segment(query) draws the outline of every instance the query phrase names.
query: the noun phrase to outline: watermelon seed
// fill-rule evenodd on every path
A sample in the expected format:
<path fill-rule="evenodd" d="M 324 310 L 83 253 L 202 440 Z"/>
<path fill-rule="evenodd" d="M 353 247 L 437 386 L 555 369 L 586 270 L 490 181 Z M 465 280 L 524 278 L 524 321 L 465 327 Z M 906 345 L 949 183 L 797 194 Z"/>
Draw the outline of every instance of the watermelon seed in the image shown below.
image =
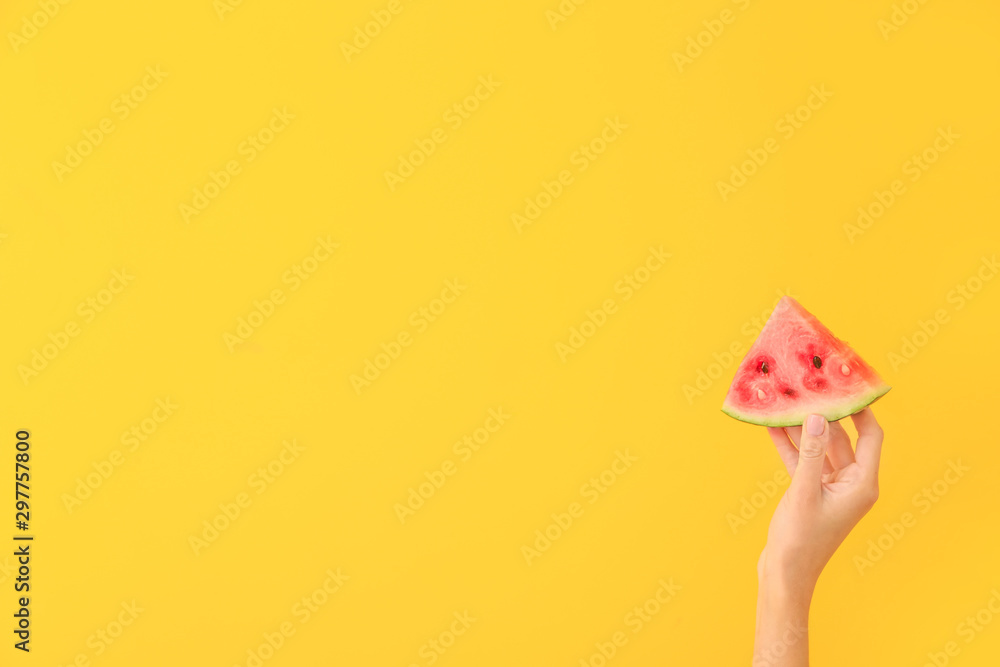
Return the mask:
<path fill-rule="evenodd" d="M 769 372 L 769 368 L 767 362 L 765 361 L 766 362 L 762 362 L 760 369 L 762 373 L 766 374 Z"/>
<path fill-rule="evenodd" d="M 795 391 L 791 388 L 786 388 L 783 393 L 787 396 L 792 397 L 795 395 Z"/>
<path fill-rule="evenodd" d="M 757 395 L 759 399 L 764 399 L 765 397 L 765 393 L 763 390 L 759 389 L 757 391 Z"/>
<path fill-rule="evenodd" d="M 845 376 L 850 374 L 850 369 L 846 364 L 842 364 L 841 371 Z"/>
<path fill-rule="evenodd" d="M 815 368 L 821 368 L 822 364 L 822 361 L 819 356 L 814 356 L 812 360 L 812 362 Z"/>

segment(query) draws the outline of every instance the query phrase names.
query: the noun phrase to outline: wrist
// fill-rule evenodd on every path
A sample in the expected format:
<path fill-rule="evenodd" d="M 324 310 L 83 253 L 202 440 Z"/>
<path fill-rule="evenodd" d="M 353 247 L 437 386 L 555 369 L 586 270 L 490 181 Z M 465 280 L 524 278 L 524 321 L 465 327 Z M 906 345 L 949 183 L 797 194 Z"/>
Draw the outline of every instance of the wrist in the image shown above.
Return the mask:
<path fill-rule="evenodd" d="M 772 667 L 786 667 L 808 664 L 808 619 L 812 588 L 789 580 L 783 576 L 761 573 L 757 605 L 757 626 L 755 634 L 753 664 Z"/>
<path fill-rule="evenodd" d="M 782 606 L 808 610 L 818 577 L 804 571 L 800 568 L 792 567 L 771 561 L 765 561 L 760 569 L 758 582 L 761 601 L 771 606 Z"/>

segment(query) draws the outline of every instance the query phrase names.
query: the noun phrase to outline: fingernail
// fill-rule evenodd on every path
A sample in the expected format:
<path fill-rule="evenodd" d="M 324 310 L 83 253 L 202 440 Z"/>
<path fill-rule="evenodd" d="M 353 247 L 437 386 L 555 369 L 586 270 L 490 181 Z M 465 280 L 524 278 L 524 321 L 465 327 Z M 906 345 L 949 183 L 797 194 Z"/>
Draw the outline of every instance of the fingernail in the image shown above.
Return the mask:
<path fill-rule="evenodd" d="M 806 432 L 812 436 L 819 436 L 823 434 L 827 424 L 826 420 L 823 416 L 816 414 L 810 414 L 806 423 Z"/>

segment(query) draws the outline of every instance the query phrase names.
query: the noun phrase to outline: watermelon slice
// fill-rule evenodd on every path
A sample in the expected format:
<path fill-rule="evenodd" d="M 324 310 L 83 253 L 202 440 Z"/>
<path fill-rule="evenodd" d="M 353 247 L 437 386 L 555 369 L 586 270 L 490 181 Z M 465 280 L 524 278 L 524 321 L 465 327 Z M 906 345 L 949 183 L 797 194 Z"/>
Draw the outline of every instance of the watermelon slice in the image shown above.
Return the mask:
<path fill-rule="evenodd" d="M 810 413 L 822 414 L 830 422 L 858 412 L 889 391 L 890 387 L 879 376 L 850 346 L 837 338 L 816 318 L 791 297 L 785 296 L 780 300 L 739 367 L 722 407 L 723 412 L 739 420 L 760 425 L 782 427 L 802 424 Z"/>

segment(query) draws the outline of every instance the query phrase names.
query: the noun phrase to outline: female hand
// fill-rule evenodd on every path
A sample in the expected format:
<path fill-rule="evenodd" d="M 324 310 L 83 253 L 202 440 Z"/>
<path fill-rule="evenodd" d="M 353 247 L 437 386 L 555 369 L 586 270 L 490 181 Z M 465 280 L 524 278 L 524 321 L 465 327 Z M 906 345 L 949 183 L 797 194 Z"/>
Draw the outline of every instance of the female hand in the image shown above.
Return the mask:
<path fill-rule="evenodd" d="M 759 574 L 779 577 L 786 582 L 811 591 L 824 566 L 852 529 L 871 508 L 878 498 L 878 470 L 883 438 L 883 433 L 870 408 L 851 416 L 858 431 L 857 450 L 852 449 L 849 436 L 839 422 L 828 423 L 821 415 L 810 415 L 803 427 L 767 428 L 792 479 L 788 489 L 778 504 L 769 527 L 767 543 L 759 564 Z"/>
<path fill-rule="evenodd" d="M 851 416 L 858 431 L 857 449 L 852 449 L 849 436 L 838 422 L 828 423 L 821 415 L 809 415 L 803 427 L 769 428 L 769 433 L 792 479 L 788 489 L 778 504 L 769 527 L 767 543 L 758 562 L 759 590 L 754 666 L 805 667 L 808 663 L 808 612 L 813 590 L 823 568 L 852 529 L 870 509 L 878 497 L 878 471 L 883 434 L 870 408 Z"/>

